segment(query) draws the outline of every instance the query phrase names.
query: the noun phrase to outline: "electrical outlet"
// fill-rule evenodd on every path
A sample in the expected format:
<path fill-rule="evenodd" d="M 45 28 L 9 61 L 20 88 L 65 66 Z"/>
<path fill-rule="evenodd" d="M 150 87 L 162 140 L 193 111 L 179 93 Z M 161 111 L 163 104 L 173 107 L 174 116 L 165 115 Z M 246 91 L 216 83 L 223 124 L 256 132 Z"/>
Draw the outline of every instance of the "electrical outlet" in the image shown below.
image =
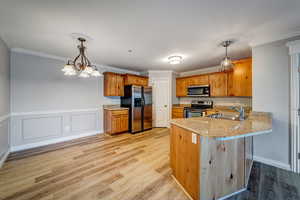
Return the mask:
<path fill-rule="evenodd" d="M 192 142 L 193 144 L 197 144 L 197 134 L 193 133 L 192 134 Z"/>

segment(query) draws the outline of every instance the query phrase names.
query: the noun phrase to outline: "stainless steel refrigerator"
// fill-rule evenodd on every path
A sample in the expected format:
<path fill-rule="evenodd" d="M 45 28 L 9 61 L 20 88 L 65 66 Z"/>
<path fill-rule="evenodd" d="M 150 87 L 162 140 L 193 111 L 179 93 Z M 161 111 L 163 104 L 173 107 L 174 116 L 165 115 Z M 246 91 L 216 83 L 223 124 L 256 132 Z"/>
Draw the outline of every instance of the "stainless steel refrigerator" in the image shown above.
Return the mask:
<path fill-rule="evenodd" d="M 147 87 L 132 85 L 128 86 L 125 86 L 124 92 L 124 96 L 122 97 L 121 98 L 121 106 L 124 107 L 128 107 L 129 109 L 129 130 L 131 133 L 135 133 L 140 132 L 147 130 L 152 129 L 152 87 Z"/>

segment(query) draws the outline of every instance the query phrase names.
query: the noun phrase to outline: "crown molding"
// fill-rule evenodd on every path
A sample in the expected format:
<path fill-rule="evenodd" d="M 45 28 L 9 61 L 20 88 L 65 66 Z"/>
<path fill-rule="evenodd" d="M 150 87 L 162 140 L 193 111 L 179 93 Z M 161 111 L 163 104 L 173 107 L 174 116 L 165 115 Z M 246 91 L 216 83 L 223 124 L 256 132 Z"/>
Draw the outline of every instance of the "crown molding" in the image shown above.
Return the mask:
<path fill-rule="evenodd" d="M 173 71 L 173 70 L 149 70 L 146 72 L 151 73 L 170 73 L 168 74 L 178 73 Z"/>
<path fill-rule="evenodd" d="M 298 36 L 300 36 L 300 31 L 295 31 L 297 32 L 292 32 L 284 34 L 282 34 L 275 36 L 271 36 L 267 38 L 269 39 L 261 40 L 255 40 L 249 43 L 249 44 L 252 48 L 258 46 L 274 42 L 287 39 Z"/>
<path fill-rule="evenodd" d="M 286 44 L 289 48 L 289 54 L 291 55 L 300 53 L 300 40 L 294 40 L 296 41 L 291 41 L 286 43 Z"/>
<path fill-rule="evenodd" d="M 20 53 L 28 55 L 31 55 L 40 57 L 53 59 L 63 61 L 65 61 L 69 58 L 57 56 L 41 52 L 34 51 L 26 49 L 20 48 L 11 48 L 10 50 L 11 52 Z"/>
<path fill-rule="evenodd" d="M 11 48 L 10 51 L 15 53 L 19 53 L 29 55 L 37 56 L 39 57 L 52 59 L 66 62 L 66 61 L 70 59 L 70 58 L 53 55 L 41 52 L 39 52 L 22 48 Z M 95 66 L 103 69 L 109 70 L 126 73 L 139 74 L 140 74 L 140 72 L 124 69 L 121 68 L 104 65 L 99 64 L 95 63 L 93 63 Z"/>

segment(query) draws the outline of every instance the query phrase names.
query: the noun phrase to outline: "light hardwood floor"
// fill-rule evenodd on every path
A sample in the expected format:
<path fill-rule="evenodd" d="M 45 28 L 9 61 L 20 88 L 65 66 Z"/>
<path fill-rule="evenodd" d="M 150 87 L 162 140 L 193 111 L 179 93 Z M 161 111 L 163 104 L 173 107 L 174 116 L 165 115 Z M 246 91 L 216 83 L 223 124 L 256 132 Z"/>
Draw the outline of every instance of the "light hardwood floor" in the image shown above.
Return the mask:
<path fill-rule="evenodd" d="M 0 200 L 35 200 L 39 199 L 48 200 L 52 199 L 59 200 L 89 200 L 94 199 L 117 200 L 139 200 L 143 199 L 156 200 L 186 200 L 188 199 L 183 192 L 171 177 L 171 170 L 169 166 L 169 129 L 154 129 L 144 133 L 134 134 L 122 134 L 114 136 L 100 135 L 35 149 L 9 155 L 9 159 L 0 170 Z"/>

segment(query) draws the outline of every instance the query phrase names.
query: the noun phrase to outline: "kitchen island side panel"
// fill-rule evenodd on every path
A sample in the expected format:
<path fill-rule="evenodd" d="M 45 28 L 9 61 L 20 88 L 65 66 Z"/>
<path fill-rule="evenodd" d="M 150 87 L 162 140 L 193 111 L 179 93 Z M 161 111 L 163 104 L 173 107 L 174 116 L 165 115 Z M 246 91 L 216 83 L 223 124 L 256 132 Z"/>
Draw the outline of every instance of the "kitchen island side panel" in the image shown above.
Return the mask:
<path fill-rule="evenodd" d="M 245 188 L 245 138 L 238 139 L 225 141 L 218 141 L 212 138 L 200 136 L 200 147 L 201 145 L 200 156 L 201 159 L 200 164 L 200 187 L 199 191 L 200 195 L 200 200 L 212 200 L 220 198 L 238 191 Z"/>
<path fill-rule="evenodd" d="M 170 141 L 170 164 L 172 169 L 172 173 L 176 180 L 190 197 L 191 197 L 195 200 L 199 200 L 199 180 L 200 174 L 199 176 L 200 160 L 200 136 L 195 134 L 196 138 L 194 142 L 192 142 L 193 133 L 192 132 L 177 126 L 173 125 L 171 126 Z"/>

